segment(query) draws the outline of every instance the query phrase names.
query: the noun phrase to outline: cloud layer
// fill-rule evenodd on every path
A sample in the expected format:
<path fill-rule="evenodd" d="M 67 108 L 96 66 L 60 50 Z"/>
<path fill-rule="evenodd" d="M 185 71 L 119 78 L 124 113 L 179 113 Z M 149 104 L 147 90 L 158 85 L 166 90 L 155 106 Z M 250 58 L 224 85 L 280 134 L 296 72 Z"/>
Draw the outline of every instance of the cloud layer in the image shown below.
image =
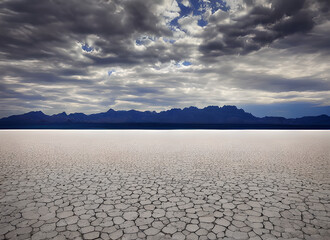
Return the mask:
<path fill-rule="evenodd" d="M 327 63 L 330 62 L 330 3 L 326 0 L 230 0 L 226 1 L 214 0 L 207 1 L 197 0 L 96 0 L 73 0 L 69 1 L 59 0 L 5 0 L 0 2 L 0 117 L 32 110 L 42 110 L 48 113 L 56 113 L 60 111 L 89 113 L 103 111 L 109 108 L 121 109 L 160 110 L 176 107 L 234 104 L 238 105 L 279 104 L 306 103 L 317 107 L 330 105 L 330 71 Z"/>

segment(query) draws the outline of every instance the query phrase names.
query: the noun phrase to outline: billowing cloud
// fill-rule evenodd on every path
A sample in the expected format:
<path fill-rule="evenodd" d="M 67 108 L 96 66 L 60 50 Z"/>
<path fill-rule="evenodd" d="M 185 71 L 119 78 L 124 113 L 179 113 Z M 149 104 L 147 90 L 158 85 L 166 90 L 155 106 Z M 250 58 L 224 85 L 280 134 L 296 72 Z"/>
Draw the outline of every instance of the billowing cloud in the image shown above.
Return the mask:
<path fill-rule="evenodd" d="M 289 1 L 283 0 L 272 0 L 268 1 L 254 1 L 246 1 L 245 6 L 237 4 L 241 7 L 235 9 L 233 13 L 229 12 L 225 13 L 220 12 L 211 16 L 209 20 L 211 24 L 207 28 L 203 33 L 204 43 L 199 46 L 200 50 L 203 53 L 203 57 L 233 54 L 247 54 L 251 52 L 257 51 L 263 47 L 268 46 L 276 41 L 292 35 L 307 35 L 317 25 L 328 22 L 329 18 L 329 10 L 325 4 L 325 1 L 318 1 L 296 0 Z M 319 38 L 323 38 L 328 35 L 314 36 L 315 39 Z"/>
<path fill-rule="evenodd" d="M 70 1 L 58 0 L 5 0 L 0 2 L 0 117 L 32 110 L 42 110 L 47 113 L 68 112 L 93 112 L 104 111 L 110 108 L 121 109 L 160 110 L 176 107 L 218 105 L 228 104 L 245 105 L 288 103 L 306 103 L 319 106 L 330 106 L 330 71 L 327 65 L 329 61 L 330 38 L 328 32 L 330 25 L 330 3 L 325 0 L 251 0 L 247 1 L 237 0 L 156 0 L 74 0 Z"/>

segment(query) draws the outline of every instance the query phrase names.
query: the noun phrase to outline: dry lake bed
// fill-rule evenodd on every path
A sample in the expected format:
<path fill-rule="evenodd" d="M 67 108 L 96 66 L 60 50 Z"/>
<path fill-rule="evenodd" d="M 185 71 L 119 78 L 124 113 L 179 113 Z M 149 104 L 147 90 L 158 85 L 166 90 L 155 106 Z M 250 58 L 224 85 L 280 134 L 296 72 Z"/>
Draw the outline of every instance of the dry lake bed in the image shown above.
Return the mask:
<path fill-rule="evenodd" d="M 238 239 L 330 239 L 330 131 L 309 131 L 217 130 L 213 131 L 191 130 L 156 131 L 132 130 L 9 130 L 0 132 L 0 239 Z"/>

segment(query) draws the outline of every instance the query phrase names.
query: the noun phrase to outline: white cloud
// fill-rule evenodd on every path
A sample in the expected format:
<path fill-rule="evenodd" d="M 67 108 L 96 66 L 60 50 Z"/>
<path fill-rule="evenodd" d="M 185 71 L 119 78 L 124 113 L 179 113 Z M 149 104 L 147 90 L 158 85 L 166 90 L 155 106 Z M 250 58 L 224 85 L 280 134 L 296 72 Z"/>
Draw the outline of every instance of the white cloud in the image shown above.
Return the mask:
<path fill-rule="evenodd" d="M 190 0 L 183 0 L 181 3 L 186 7 L 190 7 L 191 5 L 189 1 Z"/>

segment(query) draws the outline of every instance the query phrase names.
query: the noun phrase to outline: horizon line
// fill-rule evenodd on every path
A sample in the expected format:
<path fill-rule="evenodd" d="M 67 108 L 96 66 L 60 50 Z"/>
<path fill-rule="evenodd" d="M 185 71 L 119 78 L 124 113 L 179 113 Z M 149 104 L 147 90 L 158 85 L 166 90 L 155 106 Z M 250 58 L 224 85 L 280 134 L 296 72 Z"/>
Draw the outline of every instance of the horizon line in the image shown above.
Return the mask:
<path fill-rule="evenodd" d="M 158 113 L 174 110 L 182 110 L 191 108 L 201 110 L 203 110 L 210 107 L 215 107 L 220 109 L 226 107 L 234 107 L 238 110 L 242 110 L 246 113 L 253 115 L 254 117 L 261 118 L 271 117 L 278 118 L 291 119 L 295 119 L 307 117 L 313 117 L 326 116 L 330 117 L 330 115 L 324 113 L 316 115 L 305 115 L 301 117 L 287 117 L 276 115 L 264 115 L 263 117 L 259 117 L 250 112 L 246 112 L 244 108 L 240 108 L 235 105 L 228 105 L 226 104 L 222 106 L 222 107 L 218 105 L 210 105 L 203 107 L 200 108 L 192 105 L 188 107 L 181 107 L 183 108 L 177 107 L 169 108 L 165 110 L 158 111 L 154 110 L 153 111 L 149 110 L 138 110 L 134 109 L 122 110 L 118 110 L 111 108 L 110 108 L 106 111 L 96 112 L 87 114 L 83 112 L 72 112 L 68 113 L 65 111 L 57 113 L 51 114 L 47 114 L 45 113 L 41 110 L 30 111 L 20 114 L 15 114 L 9 115 L 5 117 L 1 117 L 0 120 L 3 119 L 14 116 L 24 115 L 24 114 L 41 112 L 43 114 L 48 116 L 52 116 L 59 115 L 64 113 L 67 117 L 68 116 L 75 114 L 83 114 L 87 116 L 89 116 L 95 114 L 106 113 L 112 110 L 112 111 L 119 112 L 125 112 L 134 111 L 143 113 L 147 112 L 154 113 L 160 114 Z"/>

